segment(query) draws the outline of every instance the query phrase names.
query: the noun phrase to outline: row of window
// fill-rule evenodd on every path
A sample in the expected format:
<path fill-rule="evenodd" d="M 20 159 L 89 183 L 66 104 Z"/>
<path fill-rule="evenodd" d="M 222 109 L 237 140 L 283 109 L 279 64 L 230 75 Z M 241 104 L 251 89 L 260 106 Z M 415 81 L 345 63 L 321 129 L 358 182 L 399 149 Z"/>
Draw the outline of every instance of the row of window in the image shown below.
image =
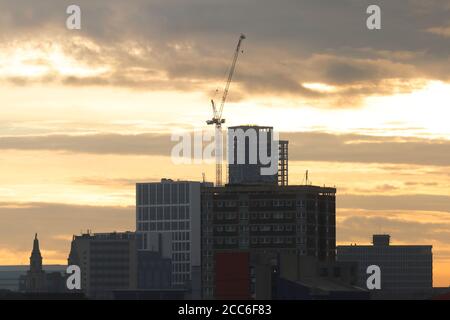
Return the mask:
<path fill-rule="evenodd" d="M 239 215 L 240 219 L 244 220 L 249 218 L 253 220 L 259 220 L 257 219 L 263 220 L 276 219 L 280 220 L 287 219 L 293 219 L 296 215 L 292 212 L 264 212 L 256 213 L 258 212 L 254 212 L 249 214 L 247 213 L 242 213 Z M 216 220 L 233 220 L 237 219 L 238 215 L 236 212 L 231 212 L 229 213 L 219 213 L 215 214 Z"/>
<path fill-rule="evenodd" d="M 145 205 L 168 204 L 185 203 L 189 202 L 189 184 L 185 183 L 176 183 L 172 184 L 138 184 L 136 193 L 138 205 Z"/>
<path fill-rule="evenodd" d="M 189 251 L 190 249 L 190 243 L 188 242 L 175 242 L 173 243 L 172 244 L 172 249 L 174 252 L 185 251 Z"/>
<path fill-rule="evenodd" d="M 142 232 L 149 231 L 173 231 L 186 230 L 190 230 L 190 221 L 167 221 L 163 222 L 148 222 L 142 223 L 142 222 L 137 224 L 137 230 Z"/>
<path fill-rule="evenodd" d="M 248 245 L 250 240 L 251 244 L 279 244 L 294 244 L 296 240 L 294 237 L 253 237 L 249 238 L 245 237 L 239 239 L 235 237 L 218 237 L 214 239 L 215 245 L 235 245 L 239 242 L 240 245 Z M 297 243 L 305 243 L 305 238 L 299 237 Z"/>
<path fill-rule="evenodd" d="M 163 207 L 138 207 L 137 209 L 138 221 L 145 221 L 166 220 L 186 220 L 190 219 L 190 213 L 189 206 L 167 206 Z"/>
<path fill-rule="evenodd" d="M 207 202 L 207 207 L 211 208 L 214 206 L 220 208 L 224 208 L 245 207 L 285 207 L 283 208 L 289 207 L 293 208 L 295 207 L 300 208 L 304 208 L 307 206 L 311 208 L 319 206 L 319 201 L 313 200 L 305 201 L 307 200 L 292 200 L 276 199 L 271 200 L 253 200 L 247 201 L 225 200 L 217 200 L 213 202 Z M 335 202 L 331 201 L 330 205 L 333 206 Z"/>
<path fill-rule="evenodd" d="M 251 230 L 251 231 L 256 232 L 291 232 L 295 230 L 295 226 L 291 225 L 286 225 L 279 224 L 275 225 L 260 225 L 244 226 L 240 226 L 240 230 L 244 232 Z M 224 226 L 219 226 L 215 227 L 215 231 L 220 233 L 223 232 L 228 232 L 232 233 L 238 231 L 238 226 L 234 225 L 226 225 Z M 301 230 L 305 230 L 307 228 L 303 225 L 299 225 L 299 229 Z"/>
<path fill-rule="evenodd" d="M 172 235 L 172 240 L 175 241 L 181 241 L 190 240 L 190 232 L 173 232 Z"/>
<path fill-rule="evenodd" d="M 184 274 L 174 274 L 173 277 L 173 283 L 180 284 L 180 283 L 184 284 L 185 282 L 189 280 L 189 274 L 182 273 Z"/>
<path fill-rule="evenodd" d="M 172 260 L 174 263 L 180 261 L 190 261 L 190 254 L 187 252 L 182 252 L 180 253 L 173 253 L 172 256 Z M 174 251 L 176 251 L 175 249 Z"/>

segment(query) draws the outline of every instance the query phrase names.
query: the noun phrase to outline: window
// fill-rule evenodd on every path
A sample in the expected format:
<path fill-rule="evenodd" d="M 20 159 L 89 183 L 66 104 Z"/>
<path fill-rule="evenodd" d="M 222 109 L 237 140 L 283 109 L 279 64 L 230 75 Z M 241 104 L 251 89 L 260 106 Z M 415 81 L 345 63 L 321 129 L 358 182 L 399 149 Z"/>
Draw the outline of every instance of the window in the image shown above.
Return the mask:
<path fill-rule="evenodd" d="M 149 220 L 150 220 L 154 221 L 156 218 L 156 211 L 155 207 L 151 207 L 150 209 L 149 216 Z"/>
<path fill-rule="evenodd" d="M 144 184 L 143 186 L 142 184 L 143 201 L 143 205 L 148 205 L 149 203 L 149 189 L 148 191 L 149 186 L 148 184 Z"/>
<path fill-rule="evenodd" d="M 163 220 L 163 208 L 161 207 L 157 207 L 157 220 Z"/>
<path fill-rule="evenodd" d="M 169 184 L 163 184 L 164 194 L 164 204 L 170 204 L 170 189 L 171 185 Z"/>
<path fill-rule="evenodd" d="M 276 219 L 283 219 L 283 213 L 279 212 L 276 212 L 273 214 L 273 218 Z"/>
<path fill-rule="evenodd" d="M 186 184 L 182 183 L 180 184 L 179 185 L 179 202 L 182 203 L 186 203 Z"/>
<path fill-rule="evenodd" d="M 168 206 L 164 207 L 164 220 L 170 220 L 170 207 L 166 207 Z"/>
<path fill-rule="evenodd" d="M 160 184 L 155 187 L 157 187 L 156 190 L 157 190 L 156 195 L 156 204 L 162 204 L 163 202 L 163 185 Z"/>
<path fill-rule="evenodd" d="M 176 204 L 178 203 L 178 184 L 172 184 L 171 187 L 171 203 Z"/>

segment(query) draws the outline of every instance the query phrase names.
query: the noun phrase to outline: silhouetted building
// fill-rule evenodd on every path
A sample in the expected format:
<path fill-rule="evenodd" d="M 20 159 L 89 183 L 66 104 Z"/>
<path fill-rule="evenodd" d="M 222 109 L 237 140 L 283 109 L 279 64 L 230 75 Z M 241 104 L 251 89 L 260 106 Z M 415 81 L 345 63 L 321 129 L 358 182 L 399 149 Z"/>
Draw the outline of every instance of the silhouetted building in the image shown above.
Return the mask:
<path fill-rule="evenodd" d="M 199 182 L 181 181 L 173 181 L 169 179 L 163 179 L 158 183 L 137 183 L 136 188 L 136 227 L 139 238 L 138 251 L 145 251 L 158 252 L 162 259 L 171 259 L 171 283 L 174 288 L 187 288 L 192 294 L 192 298 L 199 298 L 201 290 L 200 274 L 200 227 L 201 223 L 200 214 L 201 185 L 207 185 L 212 186 L 212 184 L 203 184 Z M 145 274 L 147 280 L 150 276 L 149 272 Z"/>
<path fill-rule="evenodd" d="M 288 141 L 279 141 L 275 144 L 273 127 L 249 125 L 228 127 L 228 184 L 273 184 L 288 185 Z M 270 167 L 272 163 L 267 163 L 267 159 L 261 157 L 271 157 L 274 146 L 278 146 L 278 150 L 274 150 L 276 154 L 274 166 L 274 174 L 263 173 L 262 171 Z"/>
<path fill-rule="evenodd" d="M 25 275 L 20 276 L 19 281 L 19 291 L 30 293 L 61 293 L 65 291 L 65 276 L 60 272 L 45 272 L 42 263 L 43 259 L 40 251 L 37 233 L 35 235 L 32 252 L 30 258 L 30 265 L 29 269 Z"/>
<path fill-rule="evenodd" d="M 73 237 L 70 254 L 68 260 L 68 265 L 78 265 L 81 270 L 81 289 L 89 298 L 100 299 L 109 299 L 113 298 L 112 291 L 121 289 L 126 290 L 137 288 L 137 261 L 136 236 L 134 232 L 111 233 L 100 233 L 92 234 L 88 233 Z"/>
<path fill-rule="evenodd" d="M 356 286 L 357 280 L 357 263 L 345 263 L 333 261 L 320 261 L 315 257 L 301 256 L 295 253 L 285 252 L 280 253 L 272 250 L 268 250 L 264 252 L 238 251 L 222 251 L 215 254 L 216 265 L 214 279 L 215 299 L 249 299 L 266 300 L 270 299 L 291 300 L 300 299 L 305 300 L 328 299 L 369 299 L 370 295 L 368 291 Z"/>
<path fill-rule="evenodd" d="M 155 289 L 153 290 L 162 289 L 172 289 L 172 263 L 170 258 L 164 258 L 160 252 L 154 251 L 148 251 L 140 250 L 137 252 L 138 260 L 138 289 Z"/>
<path fill-rule="evenodd" d="M 335 195 L 336 189 L 316 186 L 288 186 L 266 185 L 228 185 L 224 187 L 206 187 L 202 189 L 202 285 L 204 298 L 212 298 L 217 296 L 215 292 L 219 279 L 216 273 L 217 259 L 221 259 L 219 254 L 229 252 L 247 252 L 251 255 L 262 252 L 271 252 L 280 253 L 287 252 L 305 256 L 315 257 L 321 261 L 334 261 L 335 255 Z M 243 256 L 239 256 L 236 261 L 246 260 Z M 229 263 L 234 263 L 232 258 Z"/>
<path fill-rule="evenodd" d="M 27 274 L 25 282 L 25 292 L 46 292 L 47 290 L 46 275 L 42 268 L 42 257 L 40 251 L 39 245 L 39 241 L 36 233 L 33 243 L 33 247 L 32 252 L 30 258 L 30 269 Z"/>
<path fill-rule="evenodd" d="M 357 266 L 356 262 L 320 261 L 313 257 L 298 256 L 288 253 L 278 255 L 276 262 L 276 267 L 272 267 L 273 272 L 271 274 L 272 279 L 271 296 L 272 299 L 285 300 L 366 300 L 370 298 L 370 292 L 362 288 L 357 285 L 358 279 Z M 267 261 L 261 265 L 267 269 Z M 263 293 L 269 291 L 263 288 Z"/>
<path fill-rule="evenodd" d="M 432 287 L 432 246 L 428 245 L 390 245 L 390 235 L 373 235 L 373 245 L 361 245 L 337 246 L 337 261 L 353 261 L 358 263 L 358 285 L 365 288 L 368 276 L 366 272 L 368 266 L 373 265 L 379 266 L 381 270 L 381 290 L 377 290 L 373 291 L 373 297 L 399 299 L 405 298 L 410 299 L 417 298 L 421 299 L 430 295 Z"/>

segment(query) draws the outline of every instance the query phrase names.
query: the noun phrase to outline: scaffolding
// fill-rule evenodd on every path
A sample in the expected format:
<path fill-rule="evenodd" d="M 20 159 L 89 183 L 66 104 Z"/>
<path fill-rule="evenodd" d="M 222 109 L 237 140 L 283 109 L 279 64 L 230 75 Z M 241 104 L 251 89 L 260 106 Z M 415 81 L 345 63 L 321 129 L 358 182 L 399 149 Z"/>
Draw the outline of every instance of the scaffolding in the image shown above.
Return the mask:
<path fill-rule="evenodd" d="M 278 185 L 283 186 L 287 186 L 288 184 L 288 146 L 289 142 L 286 140 L 280 140 L 279 143 L 279 149 L 278 170 Z"/>

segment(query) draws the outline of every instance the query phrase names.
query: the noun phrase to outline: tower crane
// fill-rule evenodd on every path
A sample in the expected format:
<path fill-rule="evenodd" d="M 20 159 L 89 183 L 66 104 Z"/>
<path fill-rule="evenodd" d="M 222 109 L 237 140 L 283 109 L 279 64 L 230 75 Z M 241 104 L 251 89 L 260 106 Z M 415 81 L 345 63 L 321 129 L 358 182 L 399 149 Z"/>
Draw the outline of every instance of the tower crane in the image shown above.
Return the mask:
<path fill-rule="evenodd" d="M 225 119 L 222 118 L 222 114 L 229 90 L 232 79 L 235 69 L 237 60 L 240 52 L 240 48 L 243 40 L 246 39 L 245 35 L 241 34 L 238 41 L 235 51 L 225 87 L 223 93 L 219 108 L 217 109 L 215 101 L 211 98 L 211 103 L 213 112 L 213 116 L 211 120 L 207 120 L 206 123 L 209 125 L 215 125 L 215 143 L 216 171 L 216 186 L 222 186 L 222 162 L 223 158 L 222 153 L 223 149 L 222 145 L 223 141 L 222 128 L 222 124 L 225 123 Z"/>

